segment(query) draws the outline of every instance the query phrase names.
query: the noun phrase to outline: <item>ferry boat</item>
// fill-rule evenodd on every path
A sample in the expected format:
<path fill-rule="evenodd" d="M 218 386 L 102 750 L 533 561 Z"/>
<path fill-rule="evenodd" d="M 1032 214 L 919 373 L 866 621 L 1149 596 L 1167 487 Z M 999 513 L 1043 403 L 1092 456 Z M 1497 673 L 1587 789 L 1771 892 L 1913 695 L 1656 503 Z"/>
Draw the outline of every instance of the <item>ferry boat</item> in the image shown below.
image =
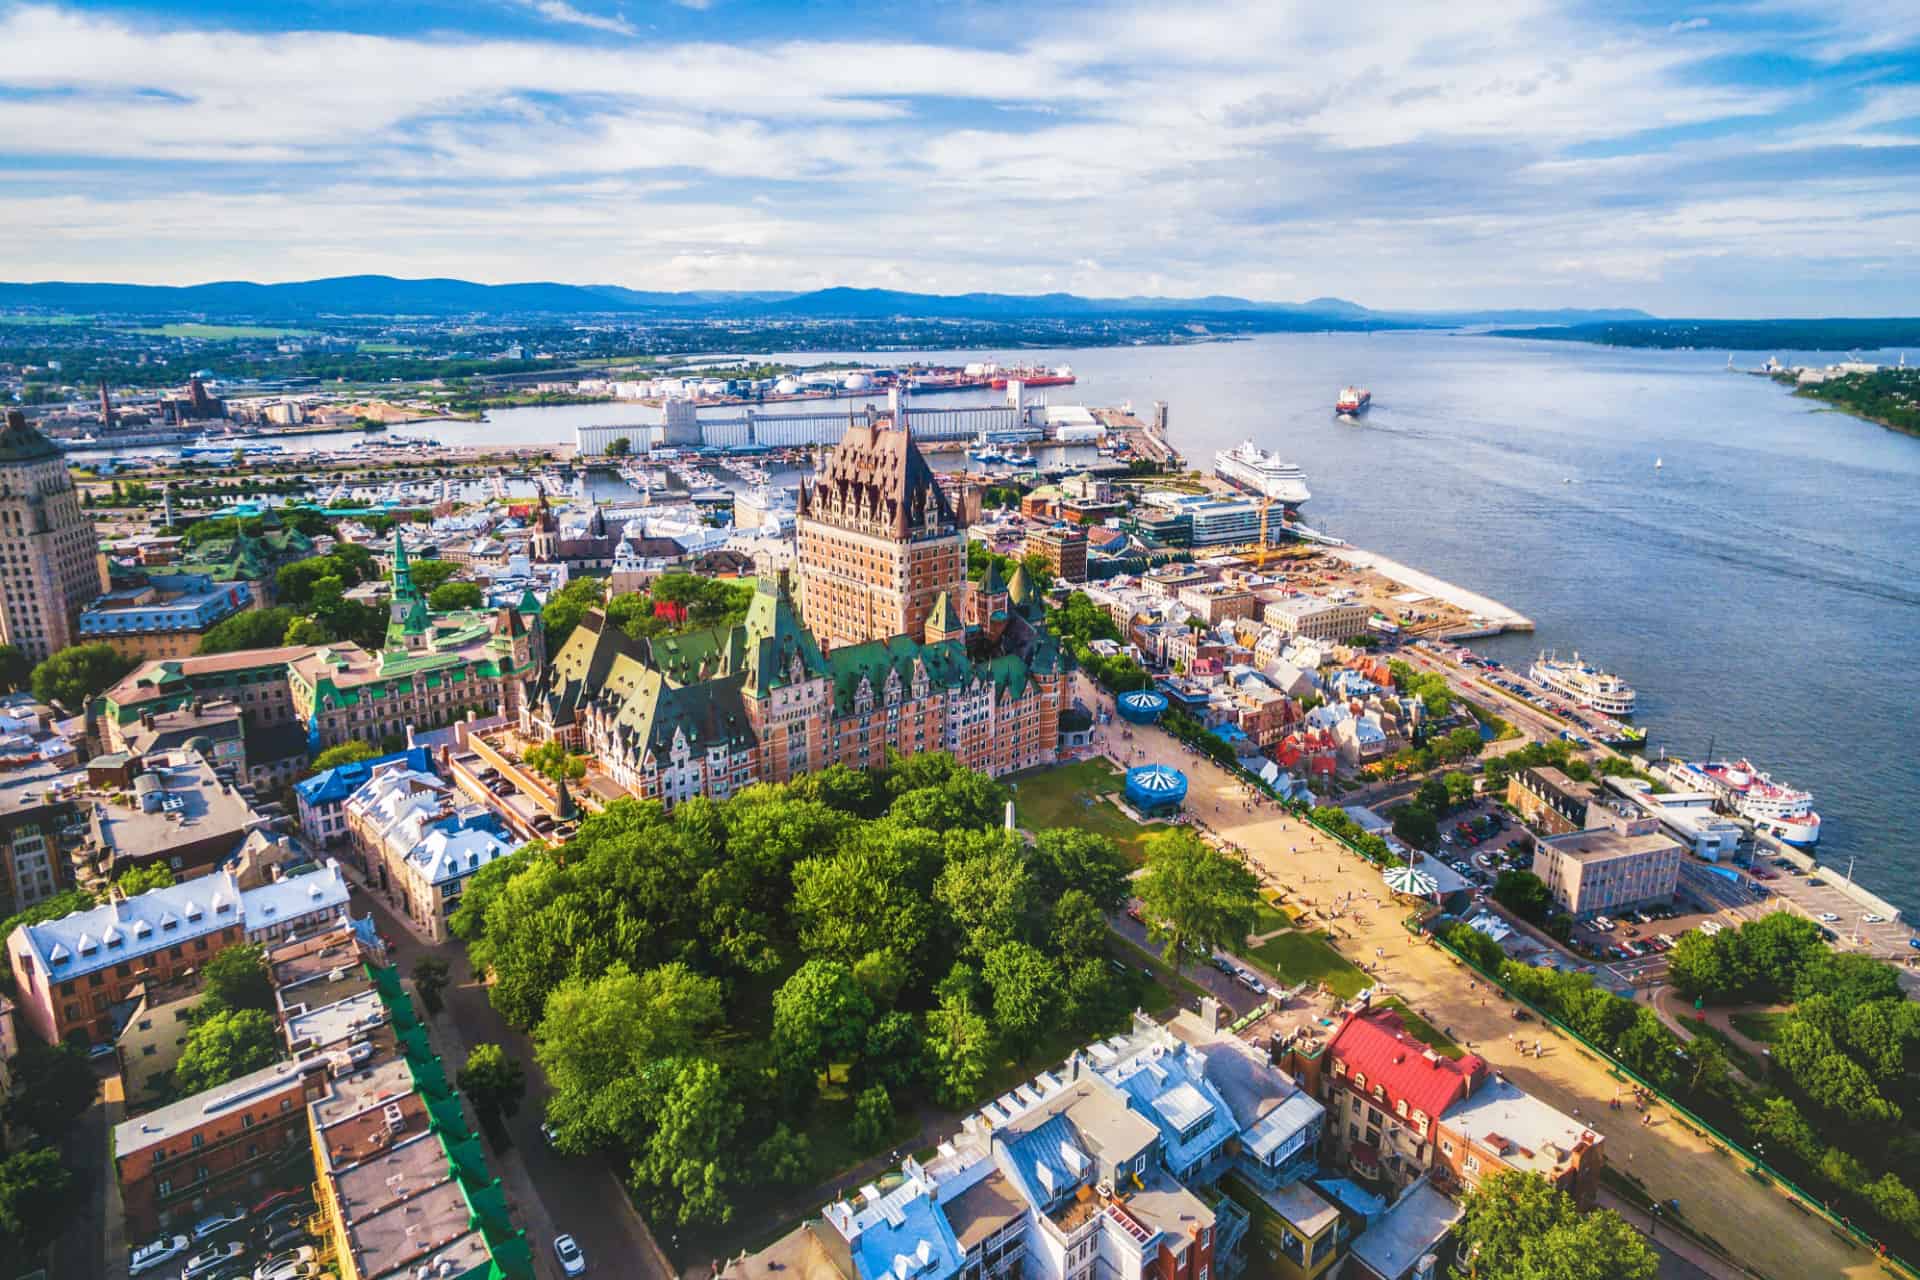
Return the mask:
<path fill-rule="evenodd" d="M 1602 671 L 1582 659 L 1576 650 L 1571 661 L 1560 661 L 1555 654 L 1542 651 L 1528 674 L 1533 681 L 1564 696 L 1581 705 L 1609 716 L 1625 718 L 1634 714 L 1636 691 L 1617 676 Z"/>
<path fill-rule="evenodd" d="M 1229 483 L 1282 503 L 1285 507 L 1296 508 L 1310 499 L 1311 495 L 1300 467 L 1293 463 L 1282 460 L 1277 453 L 1260 449 L 1249 439 L 1233 449 L 1217 451 L 1215 475 Z"/>
<path fill-rule="evenodd" d="M 1355 415 L 1365 411 L 1369 407 L 1371 399 L 1370 390 L 1349 385 L 1341 390 L 1336 401 L 1336 413 L 1343 415 Z"/>
<path fill-rule="evenodd" d="M 1819 839 L 1821 820 L 1810 793 L 1778 782 L 1743 758 L 1733 762 L 1713 761 L 1698 765 L 1688 764 L 1687 769 L 1701 780 L 1703 788 L 1718 795 L 1732 812 L 1753 822 L 1757 829 L 1797 847 L 1812 847 Z"/>

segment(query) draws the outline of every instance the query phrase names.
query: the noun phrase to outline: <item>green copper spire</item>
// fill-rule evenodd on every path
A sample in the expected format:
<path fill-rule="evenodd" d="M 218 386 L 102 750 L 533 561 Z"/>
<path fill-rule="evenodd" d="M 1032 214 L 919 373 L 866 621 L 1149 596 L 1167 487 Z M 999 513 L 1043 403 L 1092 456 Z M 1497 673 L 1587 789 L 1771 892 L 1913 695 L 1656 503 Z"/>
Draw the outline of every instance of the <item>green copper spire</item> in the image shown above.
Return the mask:
<path fill-rule="evenodd" d="M 417 594 L 411 578 L 409 562 L 399 528 L 397 524 L 393 533 L 393 595 L 396 600 L 415 599 Z"/>
<path fill-rule="evenodd" d="M 424 633 L 430 628 L 431 622 L 426 600 L 417 593 L 412 593 L 412 602 L 404 619 L 403 628 L 406 634 Z"/>

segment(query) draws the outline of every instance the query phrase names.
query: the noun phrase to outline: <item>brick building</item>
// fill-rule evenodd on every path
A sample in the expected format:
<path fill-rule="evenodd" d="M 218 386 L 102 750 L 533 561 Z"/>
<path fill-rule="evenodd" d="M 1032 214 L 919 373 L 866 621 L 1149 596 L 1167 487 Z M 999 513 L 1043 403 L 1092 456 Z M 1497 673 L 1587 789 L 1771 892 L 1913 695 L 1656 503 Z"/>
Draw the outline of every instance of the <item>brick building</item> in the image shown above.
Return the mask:
<path fill-rule="evenodd" d="M 1590 784 L 1576 782 L 1557 768 L 1542 766 L 1518 770 L 1509 777 L 1506 800 L 1532 828 L 1549 835 L 1565 834 L 1585 829 L 1588 807 L 1598 793 Z"/>
<path fill-rule="evenodd" d="M 1056 578 L 1066 582 L 1079 583 L 1087 580 L 1088 537 L 1085 529 L 1075 524 L 1059 523 L 1029 532 L 1025 541 L 1025 554 L 1040 554 Z"/>
<path fill-rule="evenodd" d="M 13 408 L 0 431 L 0 643 L 16 646 L 31 661 L 38 662 L 77 642 L 80 611 L 103 592 L 104 584 L 92 520 L 81 507 L 63 453 Z"/>
<path fill-rule="evenodd" d="M 940 595 L 957 596 L 965 580 L 965 531 L 905 425 L 851 426 L 820 472 L 802 487 L 796 518 L 797 562 L 801 611 L 809 631 L 826 648 L 922 633 Z"/>

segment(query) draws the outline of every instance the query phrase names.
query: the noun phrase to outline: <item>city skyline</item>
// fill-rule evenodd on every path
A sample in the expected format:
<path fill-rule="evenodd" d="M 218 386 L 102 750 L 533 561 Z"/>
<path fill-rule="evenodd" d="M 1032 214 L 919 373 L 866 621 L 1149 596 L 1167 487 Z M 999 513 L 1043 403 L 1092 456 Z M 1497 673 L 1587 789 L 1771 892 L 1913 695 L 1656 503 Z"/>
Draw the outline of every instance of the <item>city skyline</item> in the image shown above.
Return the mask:
<path fill-rule="evenodd" d="M 1920 242 L 1920 13 L 1896 3 L 1578 6 L 1540 2 L 1485 11 L 1405 5 L 1355 25 L 1310 6 L 1099 6 L 1037 13 L 991 3 L 930 16 L 908 6 L 506 0 L 485 6 L 207 3 L 0 6 L 0 121 L 5 121 L 2 277 L 182 284 L 230 277 L 270 281 L 358 273 L 619 284 L 638 289 L 804 289 L 840 285 L 924 291 L 1354 299 L 1377 308 L 1634 305 L 1664 315 L 1872 315 L 1905 312 Z"/>

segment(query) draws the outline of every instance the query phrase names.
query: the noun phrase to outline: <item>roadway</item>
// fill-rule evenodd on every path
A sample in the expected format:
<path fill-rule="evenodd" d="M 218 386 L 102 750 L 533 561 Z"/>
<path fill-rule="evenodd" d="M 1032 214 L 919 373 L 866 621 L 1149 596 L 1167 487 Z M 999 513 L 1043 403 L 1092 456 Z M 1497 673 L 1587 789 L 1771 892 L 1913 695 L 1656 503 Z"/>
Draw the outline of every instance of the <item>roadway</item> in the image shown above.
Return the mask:
<path fill-rule="evenodd" d="M 434 944 L 419 936 L 382 895 L 355 884 L 353 910 L 371 912 L 401 974 L 409 979 L 416 960 L 429 955 L 446 961 L 451 975 L 442 1013 L 428 1021 L 450 1078 L 458 1072 L 473 1044 L 497 1042 L 525 1067 L 528 1088 L 524 1104 L 506 1124 L 513 1145 L 505 1152 L 488 1151 L 490 1162 L 506 1188 L 517 1222 L 527 1230 L 538 1278 L 560 1280 L 562 1274 L 551 1247 L 558 1233 L 573 1234 L 595 1273 L 665 1280 L 673 1274 L 660 1260 L 659 1246 L 628 1195 L 620 1171 L 599 1155 L 565 1156 L 549 1147 L 538 1131 L 551 1090 L 534 1057 L 529 1039 L 507 1024 L 491 1006 L 460 942 Z"/>

